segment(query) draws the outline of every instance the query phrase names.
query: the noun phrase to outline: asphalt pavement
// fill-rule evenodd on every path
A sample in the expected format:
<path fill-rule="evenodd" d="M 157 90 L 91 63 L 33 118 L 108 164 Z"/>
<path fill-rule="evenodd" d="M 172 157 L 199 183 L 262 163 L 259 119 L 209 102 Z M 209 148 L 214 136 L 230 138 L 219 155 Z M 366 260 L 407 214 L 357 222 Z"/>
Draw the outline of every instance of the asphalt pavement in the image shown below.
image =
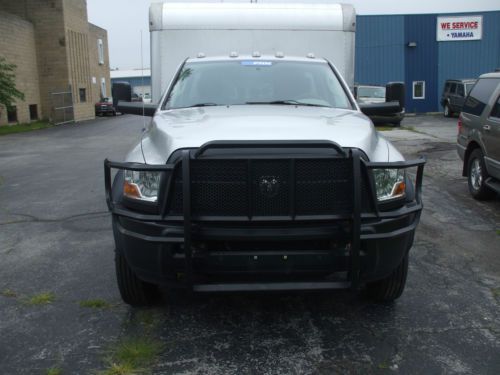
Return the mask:
<path fill-rule="evenodd" d="M 428 159 L 424 176 L 424 209 L 411 254 L 407 287 L 402 297 L 392 304 L 376 305 L 347 291 L 303 293 L 190 295 L 165 291 L 162 302 L 153 308 L 132 308 L 121 301 L 115 281 L 111 224 L 104 197 L 103 158 L 121 160 L 134 140 L 140 136 L 144 120 L 135 116 L 117 116 L 27 133 L 0 137 L 0 374 L 46 374 L 50 368 L 59 369 L 61 374 L 95 374 L 109 369 L 114 348 L 125 340 L 149 336 L 162 343 L 161 350 L 144 371 L 162 374 L 500 374 L 500 198 L 486 202 L 477 202 L 470 197 L 455 148 L 456 120 L 438 116 L 406 117 L 400 129 L 382 132 L 409 158 L 425 155 Z"/>

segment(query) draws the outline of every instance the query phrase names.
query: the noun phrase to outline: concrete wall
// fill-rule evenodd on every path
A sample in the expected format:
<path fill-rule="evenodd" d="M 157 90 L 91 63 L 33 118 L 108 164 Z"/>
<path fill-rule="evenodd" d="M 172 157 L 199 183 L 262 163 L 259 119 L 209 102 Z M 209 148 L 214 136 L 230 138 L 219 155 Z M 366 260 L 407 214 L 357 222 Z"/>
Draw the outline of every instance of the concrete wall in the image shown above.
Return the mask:
<path fill-rule="evenodd" d="M 64 21 L 63 0 L 19 0 L 15 1 L 7 0 L 0 0 L 0 9 L 16 14 L 32 23 L 35 31 L 36 50 L 39 74 L 40 90 L 42 106 L 42 116 L 46 118 L 52 118 L 53 102 L 51 93 L 56 92 L 67 91 L 69 87 L 69 72 L 68 68 L 66 44 Z"/>
<path fill-rule="evenodd" d="M 86 0 L 0 0 L 0 11 L 4 11 L 5 19 L 13 18 L 25 20 L 24 27 L 12 28 L 8 22 L 0 22 L 1 34 L 3 39 L 0 43 L 6 43 L 13 38 L 22 38 L 22 49 L 29 49 L 36 62 L 38 74 L 32 85 L 34 91 L 38 91 L 38 95 L 40 117 L 62 120 L 56 113 L 54 108 L 73 104 L 73 109 L 68 108 L 69 116 L 77 121 L 95 118 L 94 104 L 99 98 L 95 85 L 100 87 L 100 78 L 104 77 L 110 87 L 109 68 L 109 61 L 106 31 L 88 23 Z M 105 44 L 105 63 L 100 66 L 95 55 L 97 51 L 97 34 Z M 27 58 L 15 54 L 11 62 L 24 67 L 24 60 L 32 61 L 33 57 Z M 66 100 L 63 105 L 60 96 L 53 93 L 70 92 L 72 97 L 72 103 L 69 95 L 65 96 Z M 31 43 L 24 41 L 26 33 L 31 33 Z M 24 122 L 26 117 L 19 117 L 19 122 Z M 92 82 L 95 75 L 97 83 Z"/>
<path fill-rule="evenodd" d="M 75 120 L 80 120 L 91 119 L 95 117 L 94 103 L 92 99 L 92 88 L 89 49 L 89 25 L 87 19 L 87 12 L 86 1 L 78 0 L 63 0 L 64 14 L 64 24 L 66 32 L 67 59 L 69 70 L 69 84 L 73 94 L 74 112 Z M 81 90 L 85 91 L 84 95 L 80 95 Z"/>
<path fill-rule="evenodd" d="M 35 42 L 35 34 L 33 26 L 31 23 L 17 16 L 0 11 L 0 56 L 5 58 L 8 63 L 13 63 L 17 65 L 15 72 L 17 89 L 25 94 L 25 101 L 17 100 L 12 104 L 16 106 L 17 112 L 17 118 L 19 122 L 30 122 L 29 105 L 37 105 L 38 116 L 41 117 L 42 111 L 39 86 L 39 78 Z M 7 116 L 6 107 L 0 108 L 0 125 L 7 124 Z"/>

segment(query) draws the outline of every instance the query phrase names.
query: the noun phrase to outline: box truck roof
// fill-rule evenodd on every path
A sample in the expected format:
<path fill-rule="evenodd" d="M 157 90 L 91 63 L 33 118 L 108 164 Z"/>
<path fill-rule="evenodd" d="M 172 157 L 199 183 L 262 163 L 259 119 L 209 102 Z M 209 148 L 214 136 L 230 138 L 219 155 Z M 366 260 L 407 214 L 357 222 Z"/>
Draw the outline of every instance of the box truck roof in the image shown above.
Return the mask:
<path fill-rule="evenodd" d="M 195 58 L 200 52 L 207 56 L 227 56 L 234 50 L 240 55 L 250 55 L 256 51 L 263 55 L 306 56 L 311 53 L 318 57 L 323 57 L 332 62 L 346 80 L 349 86 L 353 85 L 354 75 L 355 11 L 351 5 L 338 4 L 228 3 L 152 3 L 150 9 L 151 65 L 153 101 L 157 102 L 168 87 L 179 65 L 188 57 Z"/>
<path fill-rule="evenodd" d="M 236 29 L 298 30 L 355 31 L 355 11 L 351 5 L 343 4 L 279 4 L 245 3 L 152 3 L 150 10 L 150 31 L 189 29 L 229 30 Z"/>

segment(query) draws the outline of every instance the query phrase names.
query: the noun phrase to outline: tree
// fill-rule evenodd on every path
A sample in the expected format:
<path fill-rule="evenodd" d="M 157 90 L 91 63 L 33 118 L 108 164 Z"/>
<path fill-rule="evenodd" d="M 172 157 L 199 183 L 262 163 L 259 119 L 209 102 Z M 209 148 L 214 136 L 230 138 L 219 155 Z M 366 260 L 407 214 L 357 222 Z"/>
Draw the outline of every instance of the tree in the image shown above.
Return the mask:
<path fill-rule="evenodd" d="M 23 100 L 25 95 L 17 89 L 15 83 L 15 76 L 14 72 L 17 65 L 9 64 L 3 57 L 0 57 L 0 114 L 1 112 L 2 105 L 4 105 L 8 108 L 12 107 L 12 103 L 16 98 Z"/>

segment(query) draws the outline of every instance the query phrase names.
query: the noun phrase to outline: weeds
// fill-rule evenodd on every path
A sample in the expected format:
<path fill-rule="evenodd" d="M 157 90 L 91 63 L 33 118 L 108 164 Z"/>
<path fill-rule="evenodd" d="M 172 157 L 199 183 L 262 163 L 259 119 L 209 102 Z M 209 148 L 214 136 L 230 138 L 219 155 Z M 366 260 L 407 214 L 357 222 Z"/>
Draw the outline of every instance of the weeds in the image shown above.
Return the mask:
<path fill-rule="evenodd" d="M 47 369 L 46 375 L 62 375 L 62 370 L 60 368 L 54 367 L 50 367 L 52 368 Z"/>
<path fill-rule="evenodd" d="M 100 299 L 92 299 L 90 300 L 84 300 L 79 302 L 80 307 L 90 308 L 99 309 L 106 309 L 111 307 L 111 304 L 104 300 Z"/>
<path fill-rule="evenodd" d="M 111 350 L 111 355 L 107 358 L 108 368 L 101 372 L 102 375 L 131 375 L 143 372 L 152 364 L 160 353 L 164 345 L 160 341 L 145 337 L 135 337 L 133 338 L 128 338 L 118 343 L 117 347 Z"/>
<path fill-rule="evenodd" d="M 13 298 L 17 297 L 17 293 L 9 289 L 6 289 L 2 291 L 1 294 L 3 297 Z"/>
<path fill-rule="evenodd" d="M 55 296 L 53 293 L 49 292 L 45 292 L 32 296 L 25 302 L 29 305 L 43 305 L 50 304 L 55 301 Z"/>
<path fill-rule="evenodd" d="M 53 125 L 46 121 L 35 121 L 37 122 L 30 123 L 10 125 L 0 126 L 0 136 L 10 134 L 25 132 L 36 130 L 53 127 Z"/>

